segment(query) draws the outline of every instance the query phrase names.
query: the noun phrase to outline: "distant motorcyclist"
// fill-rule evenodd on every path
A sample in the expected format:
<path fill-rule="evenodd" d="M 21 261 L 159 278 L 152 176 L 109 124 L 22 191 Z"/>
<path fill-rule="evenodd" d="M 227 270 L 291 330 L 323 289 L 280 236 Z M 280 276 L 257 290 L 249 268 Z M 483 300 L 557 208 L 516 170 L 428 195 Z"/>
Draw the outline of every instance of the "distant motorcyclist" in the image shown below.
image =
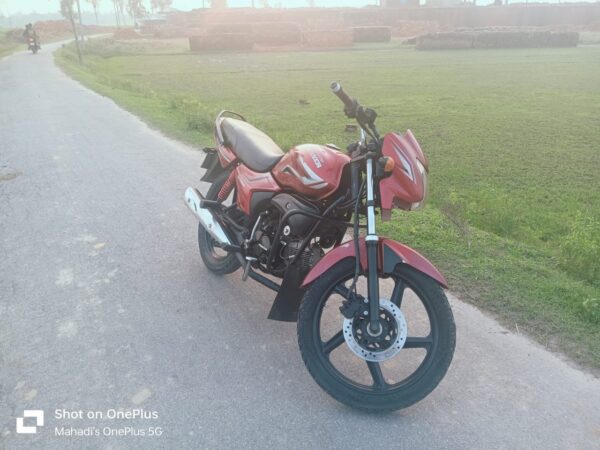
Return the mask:
<path fill-rule="evenodd" d="M 37 33 L 30 22 L 25 27 L 23 34 L 25 41 L 28 45 L 29 49 L 36 53 L 42 47 L 39 45 L 39 41 Z"/>
<path fill-rule="evenodd" d="M 26 23 L 25 29 L 22 34 L 25 39 L 27 40 L 30 38 L 28 37 L 33 37 L 37 39 L 37 34 L 34 28 L 33 27 L 32 23 L 28 23 L 27 25 Z"/>

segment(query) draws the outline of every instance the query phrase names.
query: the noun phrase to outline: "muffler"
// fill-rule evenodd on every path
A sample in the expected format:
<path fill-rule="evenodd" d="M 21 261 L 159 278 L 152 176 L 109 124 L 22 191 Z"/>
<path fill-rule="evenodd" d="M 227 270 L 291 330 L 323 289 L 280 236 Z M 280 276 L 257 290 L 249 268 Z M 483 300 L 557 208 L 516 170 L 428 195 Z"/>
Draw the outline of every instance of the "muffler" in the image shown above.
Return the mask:
<path fill-rule="evenodd" d="M 200 223 L 203 227 L 220 246 L 231 246 L 232 244 L 222 227 L 214 216 L 213 212 L 203 206 L 204 197 L 202 195 L 198 190 L 192 187 L 188 187 L 185 192 L 184 196 L 185 202 L 188 207 L 194 214 L 198 218 Z"/>

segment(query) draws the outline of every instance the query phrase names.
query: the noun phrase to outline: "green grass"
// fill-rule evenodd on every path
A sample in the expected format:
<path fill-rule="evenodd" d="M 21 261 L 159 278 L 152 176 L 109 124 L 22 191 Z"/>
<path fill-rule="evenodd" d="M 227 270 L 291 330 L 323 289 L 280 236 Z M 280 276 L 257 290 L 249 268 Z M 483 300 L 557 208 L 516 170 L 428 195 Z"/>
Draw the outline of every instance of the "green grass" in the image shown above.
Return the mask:
<path fill-rule="evenodd" d="M 11 30 L 7 29 L 0 28 L 0 58 L 8 55 L 14 52 L 25 48 L 24 44 L 20 42 L 13 40 L 9 35 Z"/>
<path fill-rule="evenodd" d="M 467 300 L 495 314 L 511 329 L 527 333 L 552 350 L 559 350 L 591 368 L 600 369 L 600 46 L 592 44 L 572 49 L 545 49 L 421 52 L 395 44 L 387 46 L 363 46 L 352 51 L 189 55 L 181 42 L 121 43 L 102 41 L 89 46 L 85 67 L 77 66 L 70 48 L 58 53 L 57 61 L 68 73 L 173 136 L 201 147 L 212 143 L 212 119 L 221 108 L 240 112 L 284 147 L 304 142 L 333 142 L 343 146 L 356 137 L 343 131 L 347 123 L 338 101 L 327 91 L 330 80 L 341 80 L 349 92 L 379 112 L 378 127 L 385 131 L 412 129 L 430 159 L 430 206 L 422 213 L 395 213 L 393 222 L 383 225 L 384 232 L 421 250 L 446 273 L 452 289 Z"/>

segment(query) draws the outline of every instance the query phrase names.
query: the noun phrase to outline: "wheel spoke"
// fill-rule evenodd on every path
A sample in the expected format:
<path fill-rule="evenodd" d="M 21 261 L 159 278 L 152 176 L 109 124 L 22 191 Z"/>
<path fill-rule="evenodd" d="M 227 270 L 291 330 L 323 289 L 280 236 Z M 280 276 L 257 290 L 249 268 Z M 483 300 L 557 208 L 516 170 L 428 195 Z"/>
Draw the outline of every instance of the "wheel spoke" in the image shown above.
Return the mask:
<path fill-rule="evenodd" d="M 340 331 L 327 341 L 328 342 L 323 343 L 323 350 L 327 355 L 329 354 L 338 347 L 345 341 L 344 337 L 343 332 L 341 329 Z"/>
<path fill-rule="evenodd" d="M 374 387 L 379 390 L 385 390 L 388 386 L 383 376 L 381 368 L 378 362 L 367 361 L 367 364 L 372 377 L 374 383 Z"/>
<path fill-rule="evenodd" d="M 427 349 L 431 346 L 432 342 L 431 335 L 426 337 L 407 337 L 405 342 L 403 348 L 423 348 Z"/>
<path fill-rule="evenodd" d="M 404 291 L 405 291 L 405 284 L 403 280 L 399 279 L 395 284 L 390 301 L 400 308 L 402 303 Z"/>

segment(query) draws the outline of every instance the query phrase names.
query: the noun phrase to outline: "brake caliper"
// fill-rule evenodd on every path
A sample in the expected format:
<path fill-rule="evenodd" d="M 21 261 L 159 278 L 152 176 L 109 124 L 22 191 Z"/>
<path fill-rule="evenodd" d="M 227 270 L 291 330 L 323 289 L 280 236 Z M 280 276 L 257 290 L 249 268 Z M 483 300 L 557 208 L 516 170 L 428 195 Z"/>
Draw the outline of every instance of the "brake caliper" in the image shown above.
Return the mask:
<path fill-rule="evenodd" d="M 348 319 L 351 319 L 363 312 L 363 310 L 367 309 L 368 305 L 365 298 L 361 295 L 357 294 L 354 292 L 350 292 L 349 298 L 345 299 L 339 309 L 343 316 Z"/>

